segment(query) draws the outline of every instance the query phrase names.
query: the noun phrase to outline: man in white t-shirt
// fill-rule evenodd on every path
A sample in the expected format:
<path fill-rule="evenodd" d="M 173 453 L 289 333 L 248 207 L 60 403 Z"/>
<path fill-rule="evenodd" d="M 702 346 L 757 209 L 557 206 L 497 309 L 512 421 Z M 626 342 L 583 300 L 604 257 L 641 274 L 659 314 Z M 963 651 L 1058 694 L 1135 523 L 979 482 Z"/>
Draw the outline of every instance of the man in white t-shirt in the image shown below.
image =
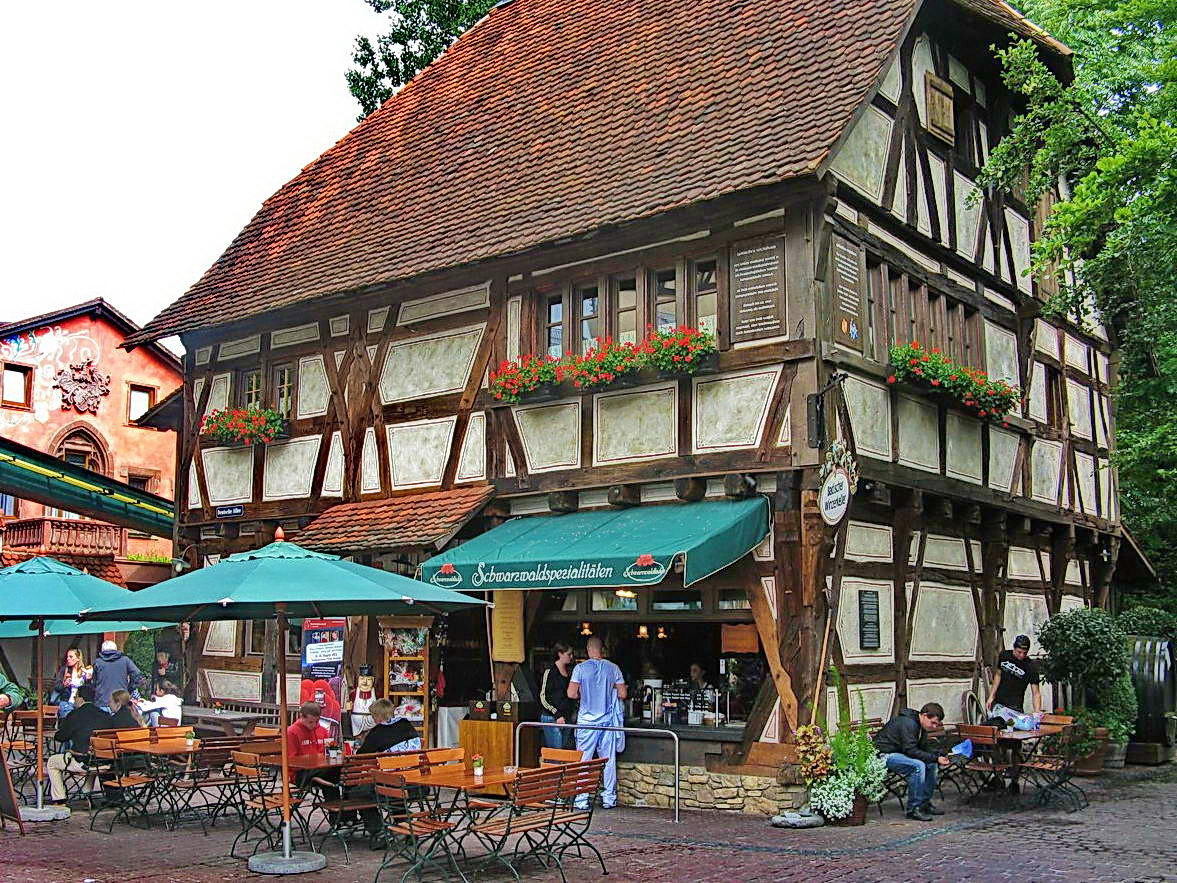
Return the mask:
<path fill-rule="evenodd" d="M 612 726 L 617 724 L 616 708 L 627 698 L 627 688 L 621 671 L 617 665 L 603 657 L 603 641 L 594 635 L 586 643 L 587 660 L 576 665 L 572 672 L 568 689 L 569 698 L 579 700 L 577 724 Z M 601 756 L 607 759 L 604 774 L 602 802 L 605 809 L 613 808 L 617 802 L 616 754 L 623 734 L 598 730 L 576 729 L 576 746 L 585 761 Z M 587 806 L 587 799 L 578 799 L 578 804 L 582 802 Z"/>

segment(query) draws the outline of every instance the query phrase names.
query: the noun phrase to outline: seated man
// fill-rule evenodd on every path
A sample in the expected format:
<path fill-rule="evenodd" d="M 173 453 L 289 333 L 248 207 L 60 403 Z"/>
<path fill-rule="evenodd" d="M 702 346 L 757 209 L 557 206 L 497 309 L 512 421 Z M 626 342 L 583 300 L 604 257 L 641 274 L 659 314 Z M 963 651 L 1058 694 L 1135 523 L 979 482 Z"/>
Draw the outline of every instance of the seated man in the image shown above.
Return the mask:
<path fill-rule="evenodd" d="M 904 709 L 887 723 L 874 737 L 875 748 L 884 758 L 887 768 L 906 777 L 908 786 L 906 817 L 921 821 L 930 821 L 934 815 L 940 815 L 944 812 L 933 805 L 931 799 L 936 786 L 938 766 L 947 766 L 951 763 L 946 756 L 930 749 L 927 732 L 939 728 L 945 712 L 939 703 L 926 703 L 917 713 L 914 709 Z"/>
<path fill-rule="evenodd" d="M 64 803 L 65 797 L 64 772 L 81 773 L 88 771 L 84 764 L 89 753 L 89 743 L 93 731 L 113 728 L 114 721 L 111 715 L 103 711 L 94 703 L 95 689 L 90 683 L 77 688 L 74 710 L 65 718 L 60 721 L 55 733 L 55 739 L 65 747 L 63 753 L 52 755 L 46 760 L 46 769 L 50 784 L 51 803 Z M 88 772 L 85 785 L 88 791 L 92 789 L 94 776 L 93 772 Z"/>
<path fill-rule="evenodd" d="M 139 704 L 139 710 L 151 726 L 159 726 L 161 717 L 167 718 L 178 724 L 182 722 L 182 700 L 178 694 L 178 689 L 172 682 L 165 679 L 157 683 L 153 699 Z"/>

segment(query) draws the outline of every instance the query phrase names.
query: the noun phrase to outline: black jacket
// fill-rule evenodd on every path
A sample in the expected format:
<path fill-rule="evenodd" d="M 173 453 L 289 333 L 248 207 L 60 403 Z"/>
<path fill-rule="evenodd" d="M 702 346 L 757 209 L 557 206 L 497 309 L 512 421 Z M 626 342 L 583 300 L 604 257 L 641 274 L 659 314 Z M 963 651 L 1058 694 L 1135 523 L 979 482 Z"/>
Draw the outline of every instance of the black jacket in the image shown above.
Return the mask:
<path fill-rule="evenodd" d="M 401 743 L 414 738 L 419 735 L 416 729 L 411 722 L 404 718 L 399 718 L 387 724 L 377 724 L 366 732 L 358 753 L 382 753 Z"/>
<path fill-rule="evenodd" d="M 68 744 L 74 754 L 88 754 L 90 738 L 94 730 L 115 728 L 114 720 L 111 715 L 101 710 L 96 703 L 85 703 L 72 711 L 59 722 L 55 734 L 55 740 Z"/>
<path fill-rule="evenodd" d="M 541 684 L 541 704 L 544 710 L 554 718 L 564 717 L 567 723 L 571 723 L 577 709 L 577 702 L 568 697 L 567 692 L 570 678 L 562 674 L 557 666 L 553 662 L 544 672 Z"/>
<path fill-rule="evenodd" d="M 887 722 L 874 738 L 875 749 L 881 754 L 899 753 L 927 763 L 935 763 L 940 755 L 929 749 L 927 735 L 920 723 L 918 711 L 909 708 L 901 711 L 898 715 Z"/>

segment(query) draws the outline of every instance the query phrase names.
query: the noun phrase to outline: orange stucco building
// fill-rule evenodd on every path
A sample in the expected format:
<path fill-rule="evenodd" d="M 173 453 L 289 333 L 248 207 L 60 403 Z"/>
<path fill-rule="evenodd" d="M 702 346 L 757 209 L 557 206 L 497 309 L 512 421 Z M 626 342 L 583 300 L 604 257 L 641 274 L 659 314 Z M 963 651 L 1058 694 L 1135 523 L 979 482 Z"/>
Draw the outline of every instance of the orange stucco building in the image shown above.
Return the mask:
<path fill-rule="evenodd" d="M 153 345 L 126 351 L 119 346 L 138 326 L 102 299 L 94 299 L 68 308 L 22 320 L 0 324 L 0 435 L 9 439 L 170 499 L 174 496 L 175 436 L 170 432 L 136 425 L 134 421 L 181 384 L 180 360 L 163 346 Z M 71 553 L 113 556 L 129 585 L 154 582 L 168 574 L 153 574 L 142 558 L 168 559 L 172 552 L 171 537 L 150 537 L 0 492 L 0 505 L 4 526 L 4 550 L 9 557 L 25 549 L 62 556 Z"/>

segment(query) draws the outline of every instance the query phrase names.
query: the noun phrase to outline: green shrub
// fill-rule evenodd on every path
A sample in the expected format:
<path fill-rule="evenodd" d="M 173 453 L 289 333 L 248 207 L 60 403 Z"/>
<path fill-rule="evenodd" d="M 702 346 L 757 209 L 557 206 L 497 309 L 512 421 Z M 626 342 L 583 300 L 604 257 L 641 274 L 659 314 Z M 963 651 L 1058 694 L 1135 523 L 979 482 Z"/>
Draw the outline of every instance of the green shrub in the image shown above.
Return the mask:
<path fill-rule="evenodd" d="M 1164 638 L 1170 640 L 1177 639 L 1177 616 L 1169 612 L 1156 607 L 1140 606 L 1122 612 L 1117 618 L 1117 622 L 1126 634 Z"/>
<path fill-rule="evenodd" d="M 1116 743 L 1126 742 L 1135 731 L 1138 709 L 1137 699 L 1130 675 L 1125 673 L 1110 684 L 1092 691 L 1091 702 L 1100 724 L 1108 728 L 1110 741 Z"/>
<path fill-rule="evenodd" d="M 1082 702 L 1087 690 L 1095 692 L 1110 688 L 1118 679 L 1129 672 L 1129 656 L 1125 634 L 1112 615 L 1098 608 L 1080 608 L 1053 616 L 1039 627 L 1037 634 L 1039 642 L 1047 654 L 1043 662 L 1043 674 L 1049 681 L 1070 682 L 1077 702 Z"/>
<path fill-rule="evenodd" d="M 123 652 L 133 661 L 150 685 L 150 679 L 154 666 L 155 649 L 153 632 L 136 631 L 128 634 L 123 647 Z"/>

